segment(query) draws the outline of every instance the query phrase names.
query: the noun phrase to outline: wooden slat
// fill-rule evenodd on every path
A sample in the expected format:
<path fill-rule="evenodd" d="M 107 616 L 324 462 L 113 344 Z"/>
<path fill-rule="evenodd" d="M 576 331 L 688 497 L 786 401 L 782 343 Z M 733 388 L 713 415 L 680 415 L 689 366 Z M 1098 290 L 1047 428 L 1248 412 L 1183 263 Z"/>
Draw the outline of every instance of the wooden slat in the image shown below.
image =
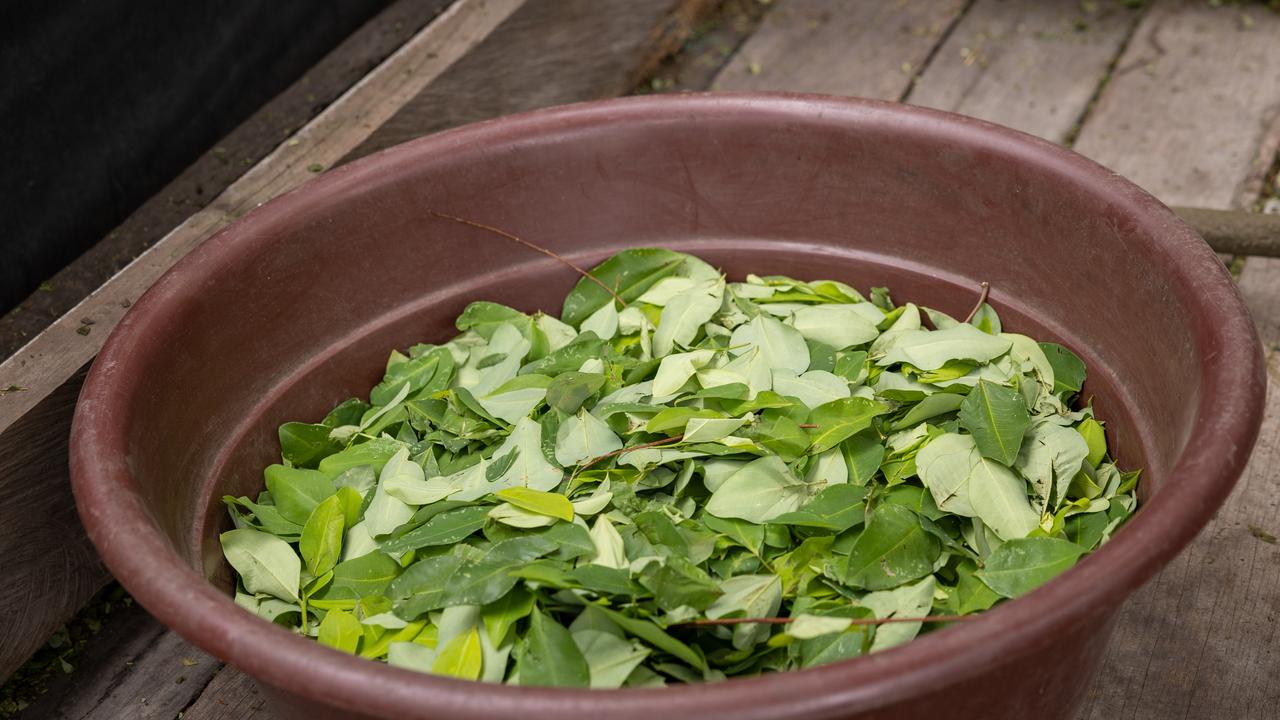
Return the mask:
<path fill-rule="evenodd" d="M 129 305 L 167 269 L 211 234 L 259 204 L 307 181 L 315 163 L 327 168 L 344 157 L 385 120 L 479 42 L 524 0 L 460 0 L 258 165 L 69 313 L 0 366 L 0 390 L 14 386 L 21 390 L 0 393 L 0 500 L 16 520 L 0 523 L 0 557 L 6 559 L 6 579 L 20 575 L 34 580 L 0 584 L 0 618 L 22 618 L 24 623 L 0 622 L 0 678 L 6 676 L 99 586 L 104 576 L 74 517 L 74 507 L 65 472 L 67 431 L 78 386 L 77 372 L 90 361 Z M 21 568 L 8 558 L 23 558 Z M 30 527 L 49 528 L 36 533 Z"/>
<path fill-rule="evenodd" d="M 1232 6 L 1216 8 L 1191 0 L 1158 3 L 1146 16 L 1117 67 L 1108 90 L 1104 92 L 1074 146 L 1076 150 L 1103 163 L 1142 186 L 1154 190 L 1167 204 L 1219 208 L 1239 207 L 1253 199 L 1257 180 L 1270 164 L 1272 156 L 1263 147 L 1270 140 L 1280 91 L 1280 18 L 1274 13 Z"/>
<path fill-rule="evenodd" d="M 907 102 L 982 118 L 1061 143 L 1070 137 L 1104 75 L 1131 32 L 1141 13 L 1116 0 L 1082 4 L 1036 0 L 978 0 L 947 38 L 908 96 Z"/>
<path fill-rule="evenodd" d="M 204 692 L 186 711 L 182 716 L 182 720 L 271 720 L 272 716 L 265 706 L 264 701 L 252 679 L 230 666 L 224 666 L 208 685 Z"/>
<path fill-rule="evenodd" d="M 667 54 L 680 46 L 695 22 L 713 6 L 713 0 L 554 0 L 529 3 L 511 15 L 495 32 L 400 110 L 351 153 L 352 159 L 446 128 L 541 107 L 625 94 Z"/>
<path fill-rule="evenodd" d="M 1280 260 L 1249 258 L 1239 283 L 1270 353 L 1267 411 L 1258 445 L 1236 491 L 1192 545 L 1124 606 L 1098 681 L 1091 687 L 1082 719 L 1125 720 L 1136 718 L 1273 718 L 1280 706 L 1280 657 L 1276 653 L 1276 598 L 1280 596 L 1280 548 L 1265 539 L 1280 532 L 1280 365 L 1275 347 L 1280 338 Z M 1145 17 L 1078 140 L 1075 148 L 1144 185 L 1164 201 L 1219 208 L 1248 206 L 1255 200 L 1261 174 L 1276 155 L 1274 128 L 1280 102 L 1280 16 L 1250 8 L 1250 23 L 1240 20 L 1244 7 L 1211 8 L 1200 2 L 1162 2 Z"/>
<path fill-rule="evenodd" d="M 119 718 L 169 720 L 193 702 L 210 682 L 220 665 L 214 658 L 189 645 L 157 623 L 140 607 L 135 606 L 118 611 L 83 655 L 76 659 L 77 671 L 52 682 L 45 695 L 17 715 L 15 720 L 115 720 Z"/>
<path fill-rule="evenodd" d="M 889 100 L 899 100 L 938 42 L 966 6 L 965 0 L 912 0 L 908 2 L 845 2 L 841 0 L 780 0 L 754 36 L 747 41 L 713 84 L 715 90 L 779 90 L 861 96 Z"/>

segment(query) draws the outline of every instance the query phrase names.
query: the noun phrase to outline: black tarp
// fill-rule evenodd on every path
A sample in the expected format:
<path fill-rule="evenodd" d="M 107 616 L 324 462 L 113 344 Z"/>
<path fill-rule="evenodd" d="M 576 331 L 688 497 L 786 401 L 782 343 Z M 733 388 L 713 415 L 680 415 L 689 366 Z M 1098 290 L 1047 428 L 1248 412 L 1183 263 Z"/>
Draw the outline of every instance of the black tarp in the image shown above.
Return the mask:
<path fill-rule="evenodd" d="M 6 0 L 0 3 L 0 313 L 10 308 L 108 232 L 228 132 L 298 77 L 390 0 L 56 0 L 41 2 Z"/>

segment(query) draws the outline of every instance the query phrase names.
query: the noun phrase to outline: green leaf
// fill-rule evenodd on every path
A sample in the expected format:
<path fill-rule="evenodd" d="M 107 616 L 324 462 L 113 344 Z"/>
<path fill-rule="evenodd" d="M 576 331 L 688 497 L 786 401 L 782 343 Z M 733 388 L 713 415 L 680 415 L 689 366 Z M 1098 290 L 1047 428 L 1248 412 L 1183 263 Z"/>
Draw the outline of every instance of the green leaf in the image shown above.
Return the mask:
<path fill-rule="evenodd" d="M 757 555 L 761 553 L 763 547 L 765 530 L 762 525 L 735 518 L 721 518 L 708 514 L 701 519 L 709 529 L 726 537 Z"/>
<path fill-rule="evenodd" d="M 382 549 L 389 553 L 400 553 L 423 548 L 454 544 L 466 538 L 484 526 L 490 507 L 486 506 L 470 506 L 450 510 L 436 515 L 420 526 L 403 535 L 388 540 L 382 543 Z"/>
<path fill-rule="evenodd" d="M 321 502 L 312 513 L 303 530 L 299 544 L 299 550 L 310 574 L 314 576 L 320 576 L 332 569 L 337 564 L 341 551 L 345 521 L 345 516 L 342 500 L 337 494 Z"/>
<path fill-rule="evenodd" d="M 403 443 L 383 438 L 378 438 L 352 447 L 325 458 L 319 464 L 319 470 L 327 476 L 335 477 L 350 469 L 370 464 L 376 473 L 381 471 L 386 463 L 403 447 Z"/>
<path fill-rule="evenodd" d="M 548 462 L 542 451 L 541 425 L 530 418 L 521 418 L 505 441 L 494 453 L 494 457 L 504 457 L 508 452 L 518 451 L 516 458 L 507 472 L 496 481 L 490 491 L 495 491 L 509 487 L 525 487 L 543 491 L 551 490 L 559 484 L 563 476 L 563 471 Z"/>
<path fill-rule="evenodd" d="M 671 395 L 677 392 L 693 377 L 697 370 L 708 365 L 716 355 L 714 351 L 705 349 L 669 355 L 663 358 L 652 381 L 652 395 L 660 397 Z"/>
<path fill-rule="evenodd" d="M 717 283 L 711 293 L 698 288 L 675 296 L 663 308 L 658 325 L 653 337 L 653 353 L 655 357 L 662 357 L 671 353 L 675 347 L 688 347 L 704 324 L 711 320 L 720 307 L 724 284 Z"/>
<path fill-rule="evenodd" d="M 919 451 L 916 462 L 921 480 L 929 490 L 940 510 L 967 517 L 978 517 L 1003 539 L 1024 537 L 1038 526 L 1040 515 L 1031 506 L 1026 494 L 1026 484 L 1009 469 L 982 456 L 979 452 L 971 436 L 948 433 L 932 440 Z"/>
<path fill-rule="evenodd" d="M 517 507 L 527 511 L 572 522 L 574 515 L 573 506 L 567 497 L 558 493 L 539 491 L 521 487 L 499 490 L 495 495 Z"/>
<path fill-rule="evenodd" d="M 648 649 L 607 632 L 589 629 L 573 631 L 572 636 L 579 648 L 589 668 L 590 678 L 590 687 L 596 689 L 619 689 L 635 669 L 651 654 Z"/>
<path fill-rule="evenodd" d="M 639 582 L 654 594 L 655 601 L 663 610 L 674 611 L 684 606 L 699 610 L 707 609 L 721 594 L 721 590 L 707 573 L 691 562 L 677 555 L 670 555 L 660 561 L 650 562 L 639 575 Z"/>
<path fill-rule="evenodd" d="M 491 643 L 495 646 L 502 645 L 509 633 L 516 623 L 529 615 L 534 605 L 534 595 L 518 586 L 497 600 L 484 606 L 480 612 Z"/>
<path fill-rule="evenodd" d="M 931 607 L 936 586 L 936 582 L 933 576 L 928 576 L 912 584 L 899 587 L 895 589 L 869 593 L 860 600 L 861 604 L 869 608 L 881 619 L 919 617 L 928 616 Z M 923 625 L 919 622 L 883 624 L 877 628 L 871 647 L 872 651 L 885 649 L 908 642 L 916 636 Z"/>
<path fill-rule="evenodd" d="M 565 467 L 571 467 L 622 448 L 623 444 L 606 423 L 585 410 L 564 418 L 557 429 L 555 453 L 556 462 Z"/>
<path fill-rule="evenodd" d="M 777 524 L 787 524 L 818 528 L 838 533 L 863 522 L 864 514 L 863 500 L 867 491 L 859 486 L 847 484 L 838 484 L 826 488 L 800 509 L 773 518 L 770 522 Z"/>
<path fill-rule="evenodd" d="M 390 533 L 411 519 L 414 513 L 413 507 L 391 494 L 391 489 L 421 481 L 423 476 L 423 469 L 408 458 L 408 449 L 401 448 L 383 467 L 373 497 L 364 513 L 364 523 L 370 535 L 375 537 Z"/>
<path fill-rule="evenodd" d="M 591 270 L 590 274 L 628 303 L 637 298 L 661 279 L 676 273 L 684 263 L 687 256 L 673 251 L 657 248 L 637 248 L 621 251 Z M 613 295 L 588 278 L 581 278 L 565 299 L 561 319 L 569 325 L 577 327 L 603 305 L 614 301 Z"/>
<path fill-rule="evenodd" d="M 876 325 L 871 322 L 853 305 L 834 304 L 806 307 L 796 310 L 793 319 L 793 326 L 807 339 L 822 343 L 838 350 L 870 342 L 879 335 Z"/>
<path fill-rule="evenodd" d="M 1081 469 L 1090 452 L 1086 439 L 1074 429 L 1046 422 L 1035 425 L 1025 441 L 1017 460 L 1016 468 L 1031 484 L 1046 510 L 1052 511 L 1062 504 L 1072 480 Z"/>
<path fill-rule="evenodd" d="M 977 568 L 974 562 L 966 560 L 960 563 L 956 570 L 958 578 L 957 585 L 951 596 L 952 609 L 954 613 L 963 615 L 987 610 L 1000 600 L 1000 596 L 992 590 L 976 576 Z"/>
<path fill-rule="evenodd" d="M 404 361 L 389 367 L 383 381 L 373 388 L 370 394 L 370 402 L 376 406 L 386 406 L 392 404 L 396 395 L 408 384 L 407 396 L 427 388 L 428 392 L 445 388 L 454 371 L 453 357 L 446 348 L 440 347 L 433 350 L 422 356 Z"/>
<path fill-rule="evenodd" d="M 1019 597 L 1028 593 L 1073 566 L 1087 550 L 1066 540 L 1044 537 L 1011 539 L 1002 544 L 988 557 L 984 567 L 975 575 L 999 595 L 1009 598 Z"/>
<path fill-rule="evenodd" d="M 342 449 L 342 445 L 330 438 L 332 428 L 326 425 L 290 422 L 280 426 L 278 432 L 282 458 L 297 468 L 314 468 L 321 459 Z"/>
<path fill-rule="evenodd" d="M 945 330 L 906 330 L 895 336 L 892 346 L 876 363 L 882 367 L 904 362 L 920 370 L 937 370 L 951 360 L 969 360 L 979 362 L 988 362 L 1009 351 L 1013 341 L 990 335 L 970 325 L 962 324 Z"/>
<path fill-rule="evenodd" d="M 1102 424 L 1090 417 L 1084 420 L 1075 428 L 1085 441 L 1088 448 L 1087 462 L 1092 466 L 1096 467 L 1101 464 L 1106 455 L 1107 449 L 1105 434 Z"/>
<path fill-rule="evenodd" d="M 1025 434 L 1031 422 L 1022 392 L 983 380 L 979 381 L 960 406 L 958 419 L 961 426 L 972 434 L 981 455 L 1010 467 L 1017 458 Z"/>
<path fill-rule="evenodd" d="M 811 443 L 808 452 L 812 454 L 821 453 L 835 447 L 845 440 L 870 427 L 873 419 L 890 411 L 890 407 L 885 404 L 859 397 L 852 397 L 837 400 L 824 404 L 814 409 L 809 418 L 809 423 L 819 426 L 810 431 Z"/>
<path fill-rule="evenodd" d="M 363 597 L 380 595 L 387 586 L 400 572 L 402 568 L 395 560 L 380 552 L 372 552 L 361 556 L 338 563 L 333 569 L 334 577 L 323 593 L 324 599 L 335 600 L 357 600 Z"/>
<path fill-rule="evenodd" d="M 269 534 L 250 529 L 237 529 L 220 534 L 220 542 L 225 556 L 237 573 L 246 590 L 251 593 L 266 593 L 282 600 L 297 602 L 299 598 L 301 563 L 291 546 L 286 542 Z"/>
<path fill-rule="evenodd" d="M 731 347 L 736 348 L 735 353 L 741 355 L 750 347 L 758 350 L 761 363 L 770 370 L 788 370 L 797 374 L 805 372 L 808 368 L 810 360 L 808 348 L 803 335 L 793 327 L 765 315 L 758 315 L 749 322 L 739 326 L 734 331 L 730 339 Z"/>
<path fill-rule="evenodd" d="M 752 461 L 729 477 L 712 495 L 706 506 L 706 511 L 712 515 L 723 518 L 738 518 L 757 523 L 767 522 L 780 515 L 799 509 L 808 499 L 810 492 L 809 486 L 795 477 L 779 457 L 771 455 Z"/>
<path fill-rule="evenodd" d="M 553 378 L 546 389 L 546 399 L 548 404 L 566 413 L 576 413 L 585 401 L 601 389 L 605 382 L 605 376 L 600 373 L 591 373 L 571 371 L 562 373 Z"/>
<path fill-rule="evenodd" d="M 673 637 L 649 620 L 628 617 L 608 608 L 592 605 L 593 610 L 604 614 L 625 632 L 671 655 L 705 673 L 708 669 L 705 658 L 687 645 Z"/>
<path fill-rule="evenodd" d="M 853 545 L 845 572 L 845 582 L 851 585 L 872 590 L 882 590 L 896 587 L 930 574 L 940 551 L 939 541 L 924 530 L 917 515 L 903 506 L 890 504 L 883 504 L 875 508 L 864 530 Z"/>
<path fill-rule="evenodd" d="M 290 522 L 303 526 L 317 506 L 336 491 L 332 481 L 324 473 L 319 471 L 285 467 L 281 465 L 270 465 L 264 472 L 267 488 L 274 500 L 280 515 Z"/>
<path fill-rule="evenodd" d="M 483 659 L 480 636 L 476 628 L 472 628 L 469 632 L 455 637 L 441 648 L 432 666 L 433 673 L 455 677 L 466 680 L 478 680 L 481 675 Z"/>
<path fill-rule="evenodd" d="M 319 643 L 350 654 L 356 654 L 363 631 L 361 624 L 353 615 L 343 610 L 334 608 L 328 611 L 319 626 L 317 638 Z"/>
<path fill-rule="evenodd" d="M 495 601 L 514 587 L 517 581 L 509 571 L 555 550 L 554 544 L 536 536 L 524 536 L 493 544 L 486 552 L 459 545 L 452 554 L 430 557 L 412 565 L 387 586 L 386 595 L 395 605 L 396 614 L 405 619 L 417 617 L 428 611 L 456 605 L 482 605 Z"/>
<path fill-rule="evenodd" d="M 547 615 L 536 609 L 531 614 L 530 627 L 522 649 L 519 666 L 520 681 L 522 685 L 565 687 L 590 687 L 591 679 L 590 670 L 586 660 L 568 630 Z"/>
<path fill-rule="evenodd" d="M 1040 342 L 1040 346 L 1053 369 L 1054 375 L 1054 385 L 1053 392 L 1058 393 L 1064 392 L 1073 393 L 1080 391 L 1086 378 L 1086 370 L 1083 361 L 1071 351 L 1058 343 Z"/>
<path fill-rule="evenodd" d="M 776 616 L 782 601 L 782 584 L 777 576 L 769 574 L 741 575 L 729 578 L 720 584 L 721 595 L 706 611 L 706 616 L 713 619 L 731 616 L 756 618 Z M 743 650 L 748 649 L 768 638 L 770 631 L 769 625 L 752 623 L 735 625 L 733 631 L 733 644 L 736 649 Z"/>

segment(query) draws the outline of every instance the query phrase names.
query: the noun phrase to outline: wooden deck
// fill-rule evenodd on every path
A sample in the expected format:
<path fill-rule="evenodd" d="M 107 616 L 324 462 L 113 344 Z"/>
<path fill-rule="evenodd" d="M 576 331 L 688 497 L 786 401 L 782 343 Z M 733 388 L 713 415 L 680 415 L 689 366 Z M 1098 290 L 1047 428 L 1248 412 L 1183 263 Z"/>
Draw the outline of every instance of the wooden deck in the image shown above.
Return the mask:
<path fill-rule="evenodd" d="M 1280 15 L 1261 4 L 1211 4 L 1202 0 L 1154 0 L 1135 7 L 1119 1 L 967 0 L 703 0 L 460 0 L 430 22 L 282 146 L 262 149 L 243 177 L 226 177 L 208 205 L 169 222 L 170 231 L 134 263 L 0 366 L 0 449 L 0 478 L 24 478 L 39 523 L 54 517 L 74 538 L 31 574 L 43 580 L 0 594 L 0 608 L 22 608 L 0 631 L 0 646 L 31 649 L 106 580 L 71 516 L 65 476 L 65 433 L 80 374 L 130 302 L 186 251 L 254 205 L 305 181 L 316 162 L 325 168 L 421 134 L 482 118 L 559 103 L 637 92 L 697 90 L 805 90 L 903 101 L 974 115 L 1063 143 L 1134 180 L 1171 205 L 1280 211 L 1274 199 L 1280 137 Z M 1255 719 L 1280 718 L 1280 545 L 1280 323 L 1280 259 L 1238 258 L 1239 284 L 1267 350 L 1270 373 L 1266 420 L 1249 468 L 1229 501 L 1190 547 L 1124 606 L 1100 675 L 1092 684 L 1080 720 L 1192 718 Z M 268 718 L 250 680 L 168 632 L 137 607 L 117 610 L 62 677 L 18 718 Z M 18 547 L 18 536 L 0 527 L 0 553 Z M 413 0 L 401 0 L 388 13 L 404 13 Z"/>

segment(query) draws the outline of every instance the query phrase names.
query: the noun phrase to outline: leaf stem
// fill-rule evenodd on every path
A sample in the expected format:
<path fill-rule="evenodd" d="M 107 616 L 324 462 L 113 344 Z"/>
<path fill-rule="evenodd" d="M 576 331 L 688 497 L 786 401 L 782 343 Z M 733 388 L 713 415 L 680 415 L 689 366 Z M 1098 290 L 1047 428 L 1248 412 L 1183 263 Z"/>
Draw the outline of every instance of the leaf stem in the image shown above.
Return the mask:
<path fill-rule="evenodd" d="M 967 324 L 974 318 L 988 298 L 990 287 L 990 283 L 983 280 L 980 284 L 981 291 L 977 302 L 973 308 L 962 322 Z"/>
<path fill-rule="evenodd" d="M 546 255 L 570 268 L 585 278 L 589 279 L 607 292 L 624 308 L 628 305 L 616 292 L 586 270 L 553 251 L 521 238 L 513 234 L 493 226 L 430 209 L 426 209 L 427 214 L 489 232 L 503 237 L 535 251 Z"/>
<path fill-rule="evenodd" d="M 637 450 L 646 449 L 679 442 L 683 439 L 683 434 L 673 436 L 633 446 L 627 447 L 604 454 L 579 465 L 578 473 L 603 460 L 629 452 Z"/>

